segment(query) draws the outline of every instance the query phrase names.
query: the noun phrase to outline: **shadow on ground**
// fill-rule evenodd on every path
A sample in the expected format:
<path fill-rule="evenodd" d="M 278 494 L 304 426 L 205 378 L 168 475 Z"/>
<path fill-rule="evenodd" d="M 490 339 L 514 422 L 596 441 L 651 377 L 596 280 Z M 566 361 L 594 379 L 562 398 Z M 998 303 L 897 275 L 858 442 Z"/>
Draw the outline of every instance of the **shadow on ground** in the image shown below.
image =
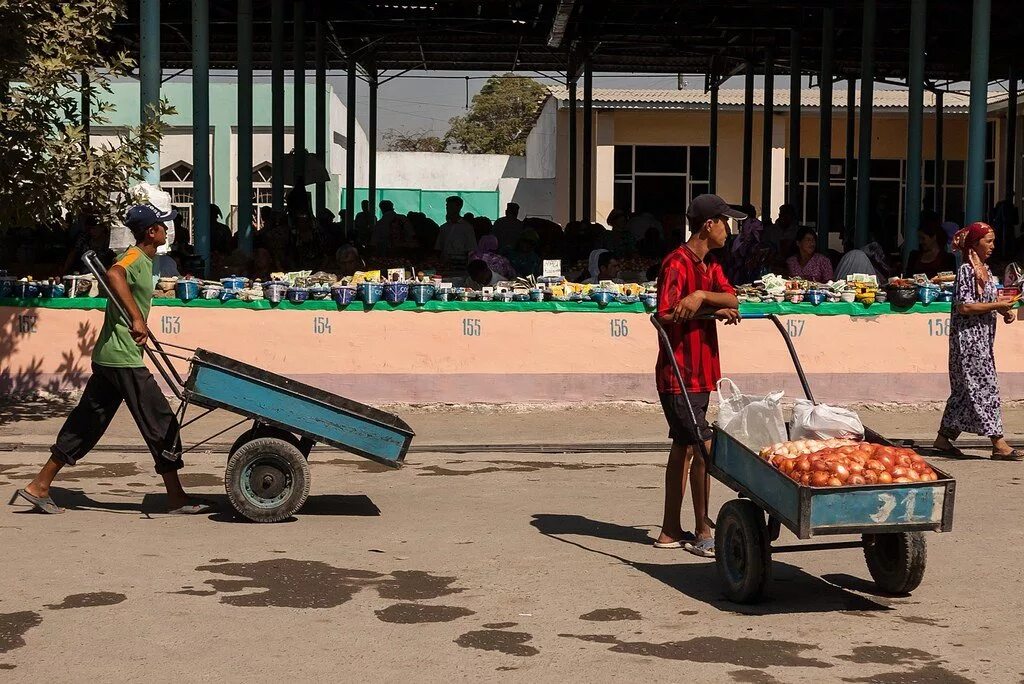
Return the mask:
<path fill-rule="evenodd" d="M 750 615 L 821 613 L 845 611 L 886 611 L 892 608 L 809 574 L 796 566 L 776 560 L 773 564 L 773 580 L 768 589 L 766 599 L 754 605 L 740 605 L 727 600 L 722 593 L 715 562 L 701 562 L 682 551 L 664 551 L 667 563 L 652 563 L 629 559 L 611 552 L 598 549 L 568 537 L 572 536 L 648 545 L 653 541 L 644 529 L 595 520 L 576 515 L 535 514 L 531 523 L 541 534 L 591 553 L 617 560 L 625 565 L 638 570 L 691 598 L 726 612 Z M 851 588 L 861 591 L 861 585 L 851 582 Z"/>

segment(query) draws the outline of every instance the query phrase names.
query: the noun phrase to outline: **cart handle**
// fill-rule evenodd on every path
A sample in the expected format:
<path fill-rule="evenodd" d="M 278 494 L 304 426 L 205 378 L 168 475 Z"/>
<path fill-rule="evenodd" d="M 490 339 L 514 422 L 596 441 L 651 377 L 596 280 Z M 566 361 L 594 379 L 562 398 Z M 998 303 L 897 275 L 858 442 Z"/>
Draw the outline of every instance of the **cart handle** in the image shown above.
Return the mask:
<path fill-rule="evenodd" d="M 741 319 L 767 319 L 773 323 L 782 336 L 793 363 L 806 398 L 813 403 L 817 403 L 813 396 L 810 386 L 791 337 L 780 319 L 776 314 L 771 313 L 755 312 L 757 313 L 741 314 Z M 663 326 L 657 318 L 657 314 L 651 314 L 651 320 L 658 332 L 666 352 L 670 359 L 677 377 L 685 392 L 685 387 L 668 338 Z M 710 319 L 714 316 L 706 315 L 698 317 L 704 319 Z"/>
<path fill-rule="evenodd" d="M 169 360 L 159 341 L 150 333 L 149 340 L 152 344 L 153 349 L 146 343 L 142 347 L 171 390 L 179 400 L 184 399 L 180 387 L 184 387 L 184 382 L 177 370 Z M 106 279 L 105 270 L 94 250 L 88 250 L 82 257 L 83 263 L 97 280 L 98 284 L 107 295 L 108 302 L 113 303 L 116 309 L 126 324 L 130 326 L 130 317 L 124 307 L 111 290 Z M 162 359 L 158 358 L 157 353 Z"/>

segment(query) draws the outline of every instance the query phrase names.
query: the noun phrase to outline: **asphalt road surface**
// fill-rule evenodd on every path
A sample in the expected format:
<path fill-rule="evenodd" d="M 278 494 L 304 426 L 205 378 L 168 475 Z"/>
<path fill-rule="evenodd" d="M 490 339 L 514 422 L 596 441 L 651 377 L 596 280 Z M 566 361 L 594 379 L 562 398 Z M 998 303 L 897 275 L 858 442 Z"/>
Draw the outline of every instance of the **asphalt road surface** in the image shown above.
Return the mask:
<path fill-rule="evenodd" d="M 59 478 L 53 497 L 69 510 L 63 516 L 39 516 L 18 505 L 0 508 L 0 680 L 179 681 L 435 681 L 439 680 L 817 682 L 1020 682 L 1024 677 L 1020 625 L 1024 597 L 1019 579 L 1024 553 L 1024 464 L 932 458 L 958 479 L 955 529 L 950 534 L 928 534 L 928 563 L 923 585 L 908 597 L 878 595 L 858 549 L 779 555 L 768 599 L 749 607 L 724 600 L 712 561 L 650 546 L 660 520 L 664 453 L 642 445 L 664 441 L 664 427 L 652 409 L 622 408 L 483 416 L 472 411 L 409 411 L 419 446 L 402 470 L 390 471 L 340 452 L 316 451 L 312 459 L 312 495 L 293 520 L 275 525 L 246 524 L 232 515 L 222 489 L 223 454 L 191 454 L 183 478 L 187 488 L 220 501 L 224 513 L 181 519 L 162 515 L 162 487 L 122 415 L 101 450 Z M 43 461 L 63 409 L 37 410 L 7 416 L 0 433 L 0 493 L 8 497 Z M 878 413 L 872 426 L 891 436 L 925 436 L 937 416 Z M 723 485 L 715 485 L 712 510 L 733 496 Z"/>

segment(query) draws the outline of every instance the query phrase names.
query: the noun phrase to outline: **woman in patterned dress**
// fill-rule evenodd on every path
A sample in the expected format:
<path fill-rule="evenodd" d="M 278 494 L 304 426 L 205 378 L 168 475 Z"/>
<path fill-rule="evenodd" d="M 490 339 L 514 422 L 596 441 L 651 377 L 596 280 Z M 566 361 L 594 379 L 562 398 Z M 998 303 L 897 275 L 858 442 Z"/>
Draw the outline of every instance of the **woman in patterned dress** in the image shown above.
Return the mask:
<path fill-rule="evenodd" d="M 997 315 L 1001 315 L 1008 324 L 1014 320 L 1013 303 L 1007 299 L 997 300 L 997 285 L 985 262 L 994 253 L 995 235 L 991 226 L 977 221 L 956 234 L 952 246 L 963 254 L 963 260 L 956 277 L 950 330 L 949 373 L 951 391 L 934 445 L 936 449 L 958 457 L 964 455 L 951 443 L 964 432 L 987 436 L 993 443 L 992 460 L 1024 460 L 1024 452 L 1011 447 L 1004 439 L 998 381 L 994 360 L 994 341 Z"/>

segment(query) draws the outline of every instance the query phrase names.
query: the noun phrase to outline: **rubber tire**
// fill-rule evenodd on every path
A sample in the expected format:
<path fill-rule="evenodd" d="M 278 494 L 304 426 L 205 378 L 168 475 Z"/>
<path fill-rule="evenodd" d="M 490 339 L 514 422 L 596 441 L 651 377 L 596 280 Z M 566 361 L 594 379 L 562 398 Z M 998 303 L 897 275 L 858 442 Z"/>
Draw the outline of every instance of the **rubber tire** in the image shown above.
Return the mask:
<path fill-rule="evenodd" d="M 308 497 L 311 479 L 308 462 L 295 445 L 288 441 L 276 438 L 264 437 L 254 439 L 241 445 L 228 459 L 225 474 L 225 489 L 233 507 L 241 515 L 250 521 L 263 523 L 278 522 L 294 515 L 302 506 Z M 290 492 L 280 503 L 271 507 L 260 506 L 248 499 L 244 492 L 242 478 L 246 467 L 255 461 L 270 455 L 282 466 L 286 468 L 291 478 Z"/>
<path fill-rule="evenodd" d="M 724 504 L 718 514 L 715 531 L 716 566 L 727 597 L 737 603 L 754 603 L 762 597 L 771 578 L 771 553 L 764 513 L 757 505 L 748 500 L 735 499 Z"/>
<path fill-rule="evenodd" d="M 918 587 L 923 579 L 927 558 L 926 541 L 922 532 L 907 532 L 905 533 L 888 533 L 873 535 L 863 534 L 864 554 L 868 569 L 878 588 L 887 593 L 898 595 L 906 595 Z"/>
<path fill-rule="evenodd" d="M 246 443 L 258 438 L 271 437 L 281 439 L 292 444 L 297 448 L 300 448 L 299 440 L 294 434 L 278 427 L 267 425 L 261 425 L 257 428 L 250 428 L 241 434 L 234 442 L 229 451 L 229 457 L 235 453 L 240 447 Z"/>

